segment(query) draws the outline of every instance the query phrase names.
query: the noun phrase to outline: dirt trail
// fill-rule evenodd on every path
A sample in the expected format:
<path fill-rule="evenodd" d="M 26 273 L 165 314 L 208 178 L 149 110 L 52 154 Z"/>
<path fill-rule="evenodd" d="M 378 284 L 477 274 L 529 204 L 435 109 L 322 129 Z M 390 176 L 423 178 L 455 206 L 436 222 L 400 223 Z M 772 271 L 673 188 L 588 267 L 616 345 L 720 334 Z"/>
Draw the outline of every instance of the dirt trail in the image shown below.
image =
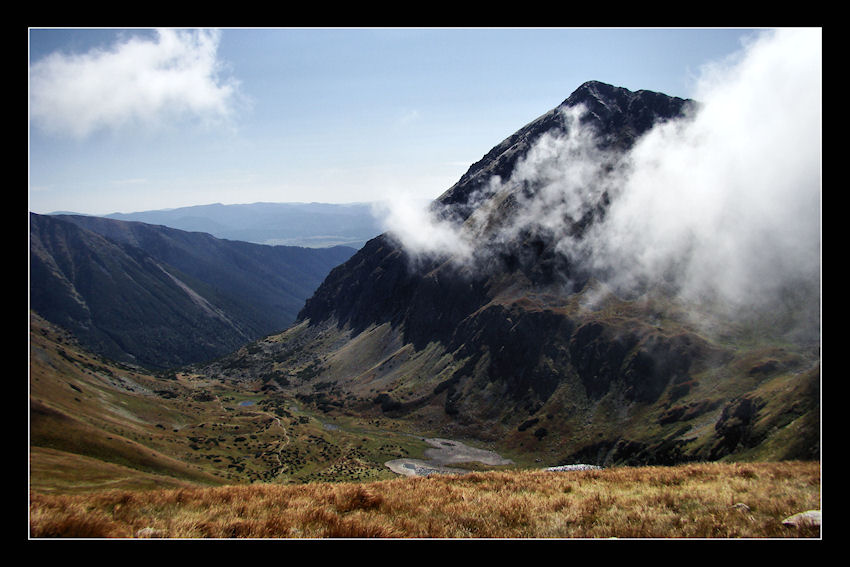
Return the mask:
<path fill-rule="evenodd" d="M 503 458 L 493 451 L 475 448 L 453 440 L 438 438 L 423 439 L 433 447 L 425 450 L 426 460 L 416 459 L 399 459 L 386 462 L 386 466 L 398 474 L 409 476 L 426 476 L 430 474 L 462 474 L 470 471 L 464 469 L 454 468 L 445 465 L 468 462 L 479 462 L 486 465 L 500 465 L 513 464 L 511 460 Z"/>

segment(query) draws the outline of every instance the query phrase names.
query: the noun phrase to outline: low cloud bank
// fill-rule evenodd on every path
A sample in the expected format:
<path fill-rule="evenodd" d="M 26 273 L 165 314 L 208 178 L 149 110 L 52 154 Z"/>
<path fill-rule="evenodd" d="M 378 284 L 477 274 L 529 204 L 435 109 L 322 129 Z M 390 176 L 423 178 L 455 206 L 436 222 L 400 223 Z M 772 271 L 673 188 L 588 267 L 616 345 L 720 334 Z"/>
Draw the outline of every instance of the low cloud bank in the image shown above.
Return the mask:
<path fill-rule="evenodd" d="M 565 136 L 544 135 L 507 180 L 493 179 L 478 212 L 461 227 L 442 220 L 426 209 L 391 202 L 385 215 L 387 229 L 414 255 L 440 255 L 468 263 L 483 242 L 509 241 L 528 228 L 545 228 L 557 241 L 557 250 L 616 289 L 627 292 L 660 280 L 671 282 L 685 300 L 723 305 L 731 311 L 763 307 L 800 286 L 819 287 L 820 275 L 821 136 L 822 126 L 821 30 L 789 29 L 762 33 L 743 46 L 738 54 L 704 68 L 693 98 L 699 102 L 699 108 L 688 118 L 659 125 L 639 140 L 629 154 L 614 161 L 591 143 L 593 133 L 578 128 L 578 109 L 569 110 L 572 127 Z M 509 221 L 492 227 L 488 212 L 499 207 L 505 194 L 516 200 Z M 603 200 L 607 198 L 605 215 L 585 232 L 576 232 L 574 224 Z"/>

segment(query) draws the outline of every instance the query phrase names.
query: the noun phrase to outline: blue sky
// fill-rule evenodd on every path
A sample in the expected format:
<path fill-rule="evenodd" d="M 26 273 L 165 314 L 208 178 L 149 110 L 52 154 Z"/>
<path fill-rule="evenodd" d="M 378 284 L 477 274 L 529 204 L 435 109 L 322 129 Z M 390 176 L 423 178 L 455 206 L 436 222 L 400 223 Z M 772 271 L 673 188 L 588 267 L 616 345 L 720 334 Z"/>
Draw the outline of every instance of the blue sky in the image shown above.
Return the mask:
<path fill-rule="evenodd" d="M 39 213 L 70 211 L 91 214 L 139 211 L 210 203 L 293 202 L 364 202 L 400 195 L 431 199 L 437 197 L 497 143 L 568 97 L 583 82 L 594 79 L 635 90 L 647 89 L 690 98 L 704 66 L 742 50 L 742 39 L 757 32 L 741 29 L 470 29 L 367 28 L 363 29 L 241 29 L 195 30 L 29 29 L 29 210 Z"/>

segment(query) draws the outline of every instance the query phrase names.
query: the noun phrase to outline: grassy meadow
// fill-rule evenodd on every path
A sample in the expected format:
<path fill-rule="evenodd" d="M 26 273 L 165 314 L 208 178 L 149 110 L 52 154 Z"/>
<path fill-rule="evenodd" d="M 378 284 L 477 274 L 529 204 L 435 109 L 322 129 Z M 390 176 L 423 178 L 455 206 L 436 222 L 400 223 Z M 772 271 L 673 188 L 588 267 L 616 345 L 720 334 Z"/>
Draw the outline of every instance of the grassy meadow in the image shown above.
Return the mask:
<path fill-rule="evenodd" d="M 820 465 L 816 462 L 776 462 L 772 463 L 704 463 L 665 467 L 622 467 L 598 470 L 559 472 L 537 470 L 515 471 L 478 471 L 460 475 L 435 475 L 360 483 L 252 484 L 148 490 L 101 490 L 89 493 L 61 494 L 31 493 L 30 536 L 36 538 L 531 538 L 820 538 L 819 527 L 785 527 L 781 521 L 794 513 L 821 508 Z"/>

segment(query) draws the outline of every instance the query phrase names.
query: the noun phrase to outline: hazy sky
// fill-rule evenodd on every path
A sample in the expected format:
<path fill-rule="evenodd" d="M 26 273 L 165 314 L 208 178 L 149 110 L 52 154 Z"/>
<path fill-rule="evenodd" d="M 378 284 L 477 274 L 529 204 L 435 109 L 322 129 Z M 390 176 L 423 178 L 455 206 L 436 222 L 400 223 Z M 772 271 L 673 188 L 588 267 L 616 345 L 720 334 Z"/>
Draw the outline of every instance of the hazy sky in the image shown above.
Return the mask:
<path fill-rule="evenodd" d="M 740 29 L 241 29 L 195 30 L 29 29 L 29 210 L 39 213 L 66 211 L 94 214 L 138 211 L 209 203 L 294 202 L 363 202 L 401 195 L 433 199 L 450 187 L 470 166 L 503 139 L 564 100 L 585 80 L 598 80 L 634 90 L 647 89 L 690 98 L 704 64 L 721 61 L 742 48 L 742 41 L 756 32 Z"/>

